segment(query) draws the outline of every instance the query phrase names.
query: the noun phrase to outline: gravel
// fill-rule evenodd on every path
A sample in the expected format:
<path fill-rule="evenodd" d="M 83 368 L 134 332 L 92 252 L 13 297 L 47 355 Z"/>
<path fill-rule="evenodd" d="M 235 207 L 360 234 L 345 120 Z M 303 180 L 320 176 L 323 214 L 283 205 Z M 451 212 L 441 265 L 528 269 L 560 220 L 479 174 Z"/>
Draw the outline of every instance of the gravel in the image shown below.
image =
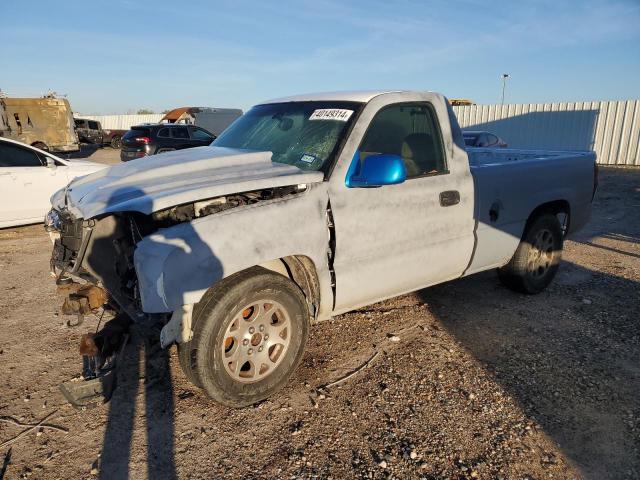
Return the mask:
<path fill-rule="evenodd" d="M 144 345 L 134 343 L 127 350 L 117 389 L 111 403 L 80 411 L 69 406 L 57 386 L 81 373 L 81 364 L 77 349 L 80 335 L 96 328 L 97 320 L 89 319 L 80 327 L 68 329 L 60 322 L 59 301 L 47 270 L 51 244 L 40 226 L 0 230 L 0 414 L 32 422 L 57 409 L 50 422 L 69 429 L 69 434 L 44 429 L 39 437 L 33 432 L 14 444 L 6 478 L 173 478 L 445 478 L 524 479 L 556 478 L 640 479 L 640 325 L 640 198 L 640 170 L 602 168 L 600 188 L 590 226 L 565 245 L 564 262 L 554 283 L 538 296 L 526 296 L 507 291 L 491 271 L 386 301 L 314 326 L 301 366 L 283 391 L 253 407 L 233 411 L 213 403 L 199 390 L 188 383 L 179 368 L 174 347 L 165 355 L 144 353 Z M 14 426 L 0 423 L 0 443 L 20 433 Z M 339 385 L 323 388 L 372 359 L 370 364 Z"/>

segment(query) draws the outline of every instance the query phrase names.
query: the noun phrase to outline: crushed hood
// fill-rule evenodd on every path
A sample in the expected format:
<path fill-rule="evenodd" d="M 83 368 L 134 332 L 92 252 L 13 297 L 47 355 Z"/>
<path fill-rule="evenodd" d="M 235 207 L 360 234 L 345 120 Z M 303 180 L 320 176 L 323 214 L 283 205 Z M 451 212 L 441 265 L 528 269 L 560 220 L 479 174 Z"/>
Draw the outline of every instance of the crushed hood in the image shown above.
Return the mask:
<path fill-rule="evenodd" d="M 324 177 L 322 172 L 306 172 L 294 166 L 271 161 L 272 152 L 260 152 L 219 147 L 198 147 L 190 149 L 165 153 L 137 159 L 102 170 L 75 180 L 64 189 L 56 193 L 51 199 L 53 206 L 59 209 L 66 206 L 76 217 L 88 219 L 107 213 L 123 211 L 135 211 L 147 214 L 174 206 L 228 194 L 281 186 L 321 182 Z"/>

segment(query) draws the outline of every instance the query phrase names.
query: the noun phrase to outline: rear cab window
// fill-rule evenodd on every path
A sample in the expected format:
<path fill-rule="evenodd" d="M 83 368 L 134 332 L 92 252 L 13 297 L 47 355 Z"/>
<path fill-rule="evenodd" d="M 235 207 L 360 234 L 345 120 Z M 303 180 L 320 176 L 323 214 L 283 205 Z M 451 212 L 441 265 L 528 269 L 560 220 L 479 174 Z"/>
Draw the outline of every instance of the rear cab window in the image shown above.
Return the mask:
<path fill-rule="evenodd" d="M 477 137 L 474 135 L 464 135 L 464 141 L 466 146 L 474 146 Z"/>

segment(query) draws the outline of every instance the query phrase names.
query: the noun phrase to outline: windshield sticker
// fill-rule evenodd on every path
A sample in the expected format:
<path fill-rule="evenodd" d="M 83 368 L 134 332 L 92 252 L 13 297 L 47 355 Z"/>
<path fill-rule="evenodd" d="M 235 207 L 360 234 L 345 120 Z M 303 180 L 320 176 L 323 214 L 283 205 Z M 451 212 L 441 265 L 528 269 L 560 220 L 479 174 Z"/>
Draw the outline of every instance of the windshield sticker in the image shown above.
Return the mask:
<path fill-rule="evenodd" d="M 344 109 L 316 109 L 309 118 L 309 120 L 334 120 L 346 122 L 354 112 L 352 110 Z"/>
<path fill-rule="evenodd" d="M 305 154 L 304 153 L 300 159 L 301 162 L 309 163 L 309 164 L 314 162 L 316 159 L 313 155 Z"/>

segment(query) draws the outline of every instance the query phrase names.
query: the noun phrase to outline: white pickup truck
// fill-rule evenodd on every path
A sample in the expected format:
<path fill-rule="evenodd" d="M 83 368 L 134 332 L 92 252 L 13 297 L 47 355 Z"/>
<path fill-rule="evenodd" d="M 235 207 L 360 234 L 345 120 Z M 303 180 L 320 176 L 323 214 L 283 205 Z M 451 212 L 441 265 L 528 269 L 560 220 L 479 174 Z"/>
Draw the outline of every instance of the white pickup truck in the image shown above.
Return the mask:
<path fill-rule="evenodd" d="M 106 290 L 109 306 L 135 322 L 153 319 L 166 323 L 160 336 L 163 346 L 178 343 L 180 363 L 187 377 L 217 401 L 230 406 L 245 406 L 271 395 L 285 383 L 302 357 L 310 323 L 394 296 L 496 267 L 504 285 L 522 293 L 537 294 L 549 284 L 558 269 L 564 237 L 587 223 L 597 182 L 594 152 L 551 152 L 504 149 L 476 149 L 467 153 L 459 125 L 445 97 L 431 92 L 380 91 L 306 95 L 269 101 L 251 108 L 209 146 L 167 153 L 116 166 L 76 180 L 53 197 L 47 228 L 59 230 L 51 263 L 59 282 L 74 278 Z"/>

